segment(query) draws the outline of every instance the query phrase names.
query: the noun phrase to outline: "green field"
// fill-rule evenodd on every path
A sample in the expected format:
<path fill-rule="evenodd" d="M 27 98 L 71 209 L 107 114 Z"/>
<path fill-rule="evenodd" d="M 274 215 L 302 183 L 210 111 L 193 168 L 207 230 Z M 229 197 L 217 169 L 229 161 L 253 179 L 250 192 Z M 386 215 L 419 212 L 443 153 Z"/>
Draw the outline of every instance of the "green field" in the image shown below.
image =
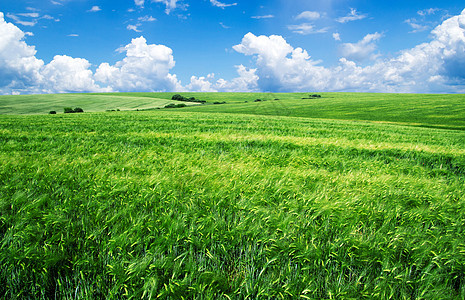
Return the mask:
<path fill-rule="evenodd" d="M 295 117 L 353 120 L 359 120 L 420 126 L 465 130 L 465 95 L 459 94 L 450 95 L 430 94 L 384 94 L 362 93 L 318 93 L 323 97 L 314 99 L 303 99 L 314 93 L 180 93 L 184 96 L 208 101 L 206 106 L 193 103 L 174 101 L 170 100 L 174 93 L 96 93 L 91 94 L 26 95 L 22 96 L 0 96 L 0 114 L 46 114 L 52 110 L 62 113 L 64 107 L 81 107 L 86 112 L 103 112 L 109 110 L 131 111 L 136 110 L 149 110 L 163 107 L 171 103 L 184 103 L 192 107 L 183 109 L 198 112 L 267 115 Z M 212 105 L 216 102 L 226 102 L 226 104 Z M 257 98 L 265 101 L 254 102 Z"/>
<path fill-rule="evenodd" d="M 0 298 L 11 299 L 419 299 L 464 299 L 465 293 L 465 108 L 463 95 L 322 94 L 322 99 L 301 99 L 309 94 L 188 94 L 209 102 L 195 107 L 141 111 L 104 112 L 116 108 L 139 109 L 133 106 L 148 100 L 147 109 L 156 108 L 149 103 L 155 99 L 170 99 L 171 94 L 126 94 L 81 95 L 21 96 L 24 111 L 0 117 Z M 46 102 L 82 107 L 88 113 L 48 115 L 49 106 L 40 113 L 29 106 L 41 97 Z M 101 97 L 120 99 L 120 107 L 102 106 Z M 15 107 L 13 96 L 0 97 L 1 106 L 8 101 Z M 124 97 L 137 100 L 129 106 L 124 103 Z M 66 102 L 65 97 L 75 97 L 76 102 Z"/>
<path fill-rule="evenodd" d="M 42 95 L 1 96 L 0 97 L 0 114 L 10 114 L 14 115 L 21 114 L 46 114 L 51 111 L 55 111 L 62 114 L 64 107 L 69 107 L 73 108 L 78 107 L 83 108 L 85 112 L 101 112 L 109 110 L 146 110 L 160 108 L 172 103 L 181 103 L 180 101 L 171 101 L 171 92 L 169 98 L 166 94 L 164 98 L 159 98 L 157 94 L 150 93 L 150 94 L 137 93 L 135 94 L 66 94 Z M 195 103 L 185 103 L 188 105 L 198 105 Z"/>

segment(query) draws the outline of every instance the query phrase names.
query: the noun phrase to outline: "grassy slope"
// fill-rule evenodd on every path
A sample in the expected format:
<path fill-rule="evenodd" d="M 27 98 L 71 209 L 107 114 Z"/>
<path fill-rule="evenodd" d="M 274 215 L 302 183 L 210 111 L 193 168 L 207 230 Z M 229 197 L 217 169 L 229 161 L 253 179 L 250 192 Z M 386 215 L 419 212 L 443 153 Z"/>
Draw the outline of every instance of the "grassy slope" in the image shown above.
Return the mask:
<path fill-rule="evenodd" d="M 227 101 L 227 104 L 197 106 L 184 109 L 198 112 L 231 113 L 303 117 L 333 119 L 375 121 L 455 129 L 465 129 L 465 95 L 394 94 L 346 93 L 322 93 L 322 99 L 301 99 L 309 94 L 307 93 L 180 93 L 188 97 L 192 96 L 210 103 Z M 173 93 L 110 93 L 106 94 L 77 94 L 55 95 L 5 96 L 0 96 L 0 114 L 19 114 L 48 113 L 51 109 L 62 113 L 62 108 L 67 106 L 76 107 L 81 107 L 86 111 L 104 111 L 108 109 L 118 109 L 125 110 L 146 109 L 166 106 Z M 263 102 L 252 102 L 257 98 L 267 100 Z"/>
<path fill-rule="evenodd" d="M 334 298 L 432 299 L 465 297 L 465 244 L 463 239 L 465 214 L 465 132 L 368 123 L 267 116 L 191 113 L 182 111 L 126 112 L 46 116 L 1 116 L 0 121 L 0 279 L 0 297 L 39 298 L 150 298 L 210 298 L 225 295 L 232 299 L 295 298 L 325 299 Z"/>
<path fill-rule="evenodd" d="M 79 107 L 83 108 L 85 112 L 100 112 L 108 110 L 114 110 L 118 109 L 123 110 L 140 110 L 157 108 L 161 108 L 170 103 L 184 103 L 167 99 L 159 98 L 153 94 L 149 97 L 136 94 L 132 95 L 124 94 L 120 95 L 116 94 L 53 94 L 51 95 L 32 95 L 10 96 L 0 96 L 0 114 L 45 114 L 53 110 L 62 113 L 64 107 Z M 188 105 L 192 105 L 192 103 L 185 103 Z"/>
<path fill-rule="evenodd" d="M 350 93 L 322 93 L 322 98 L 312 99 L 301 99 L 309 94 L 270 94 L 254 95 L 240 94 L 237 99 L 241 99 L 240 103 L 222 105 L 218 107 L 206 106 L 190 108 L 189 111 L 210 112 L 243 113 L 261 115 L 271 115 L 350 120 L 360 120 L 395 123 L 456 129 L 465 129 L 465 95 L 436 95 L 414 94 L 382 94 Z M 269 100 L 264 102 L 252 102 L 257 98 Z M 281 100 L 272 100 L 277 98 Z M 225 100 L 229 103 L 233 102 Z"/>

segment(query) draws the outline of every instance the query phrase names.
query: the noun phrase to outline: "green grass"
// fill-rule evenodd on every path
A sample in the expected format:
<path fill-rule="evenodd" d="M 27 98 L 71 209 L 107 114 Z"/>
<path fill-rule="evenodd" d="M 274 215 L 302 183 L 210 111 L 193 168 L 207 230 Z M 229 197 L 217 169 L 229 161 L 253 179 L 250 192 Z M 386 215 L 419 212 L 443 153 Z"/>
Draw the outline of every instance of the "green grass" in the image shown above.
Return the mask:
<path fill-rule="evenodd" d="M 463 299 L 465 295 L 465 176 L 465 133 L 460 131 L 376 123 L 291 117 L 242 114 L 189 112 L 184 109 L 143 112 L 88 113 L 71 115 L 0 116 L 0 298 L 15 299 L 121 299 L 212 299 Z M 258 103 L 208 105 L 197 108 L 226 110 Z M 463 126 L 451 117 L 443 117 L 440 126 Z M 356 106 L 377 101 L 368 96 Z M 352 112 L 367 117 L 367 110 Z M 267 113 L 264 106 L 257 106 L 261 114 Z M 288 99 L 289 103 L 304 101 Z"/>
<path fill-rule="evenodd" d="M 433 127 L 465 130 L 465 95 L 459 94 L 452 95 L 404 94 L 343 93 L 321 93 L 322 98 L 310 99 L 303 99 L 313 93 L 279 94 L 246 94 L 229 94 L 238 101 L 224 100 L 229 104 L 216 107 L 211 106 L 193 107 L 188 110 L 199 112 L 252 114 L 257 115 L 269 115 L 332 119 L 349 120 L 359 120 L 394 123 L 408 125 Z M 252 101 L 257 98 L 268 101 L 256 102 Z M 229 95 L 227 94 L 219 98 L 223 100 Z"/>
<path fill-rule="evenodd" d="M 208 105 L 196 105 L 183 110 L 199 112 L 244 114 L 331 119 L 382 122 L 408 125 L 465 130 L 465 96 L 460 94 L 449 95 L 429 94 L 385 94 L 363 93 L 319 93 L 323 98 L 311 99 L 306 99 L 311 93 L 180 93 L 184 96 L 208 101 Z M 107 93 L 103 94 L 70 94 L 48 95 L 0 96 L 0 114 L 47 114 L 51 109 L 61 113 L 64 107 L 81 107 L 87 112 L 102 112 L 106 110 L 138 110 L 161 108 L 170 103 L 177 102 L 169 100 L 174 93 Z M 210 105 L 215 102 L 227 102 L 220 105 Z M 259 102 L 253 102 L 257 99 L 266 100 Z"/>
<path fill-rule="evenodd" d="M 144 110 L 160 108 L 172 103 L 176 104 L 180 103 L 184 103 L 188 105 L 198 105 L 194 103 L 171 101 L 171 97 L 159 98 L 154 94 L 147 95 L 142 93 L 128 94 L 118 94 L 63 94 L 41 95 L 2 96 L 0 96 L 0 114 L 47 114 L 51 111 L 55 111 L 62 114 L 65 107 L 80 107 L 86 112 L 102 112 L 108 110 Z"/>

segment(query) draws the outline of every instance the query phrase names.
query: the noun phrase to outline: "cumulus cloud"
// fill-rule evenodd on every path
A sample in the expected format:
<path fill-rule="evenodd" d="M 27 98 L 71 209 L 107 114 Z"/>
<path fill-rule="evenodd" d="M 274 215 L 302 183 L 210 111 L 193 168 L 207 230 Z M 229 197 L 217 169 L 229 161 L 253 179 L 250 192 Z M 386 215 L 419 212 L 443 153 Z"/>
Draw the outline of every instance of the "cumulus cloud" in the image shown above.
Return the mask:
<path fill-rule="evenodd" d="M 340 34 L 336 32 L 337 33 L 333 33 L 332 35 L 334 39 L 334 40 L 338 41 L 342 41 L 341 40 Z"/>
<path fill-rule="evenodd" d="M 136 6 L 143 7 L 144 6 L 144 2 L 146 1 L 143 0 L 134 0 Z"/>
<path fill-rule="evenodd" d="M 229 81 L 225 80 L 221 78 L 217 80 L 214 73 L 205 76 L 207 77 L 201 76 L 202 77 L 192 76 L 190 83 L 185 88 L 190 91 L 205 92 L 258 92 L 258 80 L 260 78 L 256 74 L 256 69 L 249 69 L 242 65 L 239 65 L 235 67 L 239 76 Z"/>
<path fill-rule="evenodd" d="M 378 55 L 373 54 L 377 47 L 376 43 L 383 35 L 377 32 L 375 33 L 366 35 L 363 39 L 356 43 L 345 43 L 341 45 L 340 50 L 343 56 L 344 57 L 350 60 L 358 62 L 362 62 L 368 60 L 372 60 L 376 59 Z"/>
<path fill-rule="evenodd" d="M 258 89 L 264 91 L 306 91 L 310 90 L 333 91 L 366 91 L 389 92 L 465 92 L 465 9 L 461 15 L 452 17 L 446 20 L 432 31 L 432 40 L 401 52 L 398 56 L 390 59 L 378 59 L 370 65 L 364 67 L 357 64 L 354 56 L 371 56 L 376 47 L 371 45 L 381 37 L 379 33 L 368 35 L 358 43 L 352 44 L 352 52 L 345 53 L 349 57 L 342 57 L 337 65 L 329 68 L 320 66 L 318 61 L 312 60 L 307 51 L 300 48 L 295 48 L 286 42 L 283 37 L 274 35 L 268 36 L 256 36 L 251 33 L 245 35 L 241 43 L 233 47 L 237 52 L 252 56 L 255 60 Z M 358 48 L 364 46 L 371 50 L 365 53 Z"/>
<path fill-rule="evenodd" d="M 360 42 L 342 44 L 341 58 L 337 64 L 331 67 L 322 66 L 320 61 L 312 59 L 307 50 L 290 45 L 281 35 L 259 36 L 249 33 L 244 36 L 240 44 L 233 47 L 236 52 L 253 57 L 253 65 L 248 67 L 243 65 L 235 66 L 238 76 L 230 80 L 217 79 L 213 73 L 206 76 L 192 76 L 189 84 L 183 87 L 175 75 L 170 73 L 175 64 L 172 50 L 164 45 L 148 44 L 144 37 L 136 38 L 120 49 L 120 53 L 125 53 L 125 57 L 114 64 L 101 63 L 95 73 L 91 70 L 91 63 L 84 58 L 74 58 L 64 55 L 56 55 L 48 65 L 36 57 L 36 49 L 25 42 L 27 34 L 11 23 L 5 21 L 3 13 L 0 12 L 0 94 L 58 92 L 115 91 L 179 91 L 183 90 L 218 91 L 263 91 L 284 92 L 317 90 L 322 91 L 433 92 L 465 92 L 465 9 L 460 15 L 451 17 L 445 20 L 431 32 L 431 40 L 413 48 L 402 51 L 393 58 L 385 59 L 375 57 L 376 44 L 381 37 L 380 33 L 368 34 Z M 358 63 L 367 57 L 375 60 L 363 65 Z"/>
<path fill-rule="evenodd" d="M 149 45 L 144 37 L 140 37 L 132 40 L 128 45 L 118 50 L 126 53 L 126 57 L 112 66 L 107 63 L 102 63 L 97 70 L 95 74 L 95 79 L 113 90 L 124 91 L 172 91 L 182 89 L 176 76 L 168 72 L 175 66 L 175 62 L 171 49 L 163 45 Z"/>
<path fill-rule="evenodd" d="M 49 92 L 55 92 L 62 93 L 67 92 L 98 91 L 102 90 L 99 86 L 95 84 L 92 71 L 89 69 L 91 65 L 87 60 L 80 58 L 74 58 L 64 55 L 57 55 L 50 63 L 46 65 L 42 71 L 43 78 L 46 79 L 43 84 L 44 91 Z"/>
<path fill-rule="evenodd" d="M 171 49 L 163 45 L 151 45 L 142 37 L 135 39 L 128 45 L 120 49 L 121 52 L 126 53 L 126 57 L 114 65 L 101 63 L 94 75 L 91 69 L 91 63 L 85 59 L 61 55 L 55 56 L 51 62 L 46 64 L 35 56 L 36 52 L 35 48 L 24 41 L 26 34 L 14 25 L 5 21 L 3 13 L 0 12 L 0 94 L 38 93 L 85 92 L 100 91 L 171 91 L 183 89 L 175 75 L 169 73 L 175 64 Z"/>
<path fill-rule="evenodd" d="M 30 86 L 37 86 L 42 79 L 41 70 L 44 64 L 43 61 L 35 57 L 36 53 L 35 47 L 27 45 L 24 40 L 25 36 L 24 32 L 14 25 L 5 21 L 3 13 L 0 11 L 0 93 L 7 94 L 14 90 L 25 90 Z"/>
<path fill-rule="evenodd" d="M 323 67 L 317 65 L 318 62 L 312 61 L 306 50 L 299 48 L 294 49 L 291 45 L 287 43 L 283 37 L 275 35 L 269 36 L 256 36 L 251 33 L 249 33 L 244 36 L 241 43 L 233 47 L 234 50 L 245 55 L 251 55 L 256 57 L 256 61 L 257 69 L 255 73 L 259 76 L 257 82 L 259 89 L 266 91 L 288 91 L 305 89 L 307 84 L 311 84 L 315 86 L 320 90 L 324 89 L 326 80 L 331 72 Z"/>
<path fill-rule="evenodd" d="M 364 14 L 360 14 L 356 9 L 352 8 L 349 14 L 343 17 L 337 18 L 336 21 L 340 23 L 346 23 L 352 21 L 361 20 L 367 17 L 368 16 Z"/>
<path fill-rule="evenodd" d="M 211 4 L 214 6 L 219 7 L 223 9 L 226 7 L 235 6 L 237 5 L 237 3 L 227 4 L 221 2 L 216 0 L 210 0 Z"/>

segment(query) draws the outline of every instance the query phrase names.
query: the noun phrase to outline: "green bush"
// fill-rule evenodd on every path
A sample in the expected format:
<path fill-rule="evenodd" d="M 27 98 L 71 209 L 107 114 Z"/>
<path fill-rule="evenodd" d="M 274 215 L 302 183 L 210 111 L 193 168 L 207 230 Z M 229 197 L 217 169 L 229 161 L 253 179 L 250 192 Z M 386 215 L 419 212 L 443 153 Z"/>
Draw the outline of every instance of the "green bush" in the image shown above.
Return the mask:
<path fill-rule="evenodd" d="M 187 106 L 187 105 L 183 103 L 177 104 L 172 103 L 167 105 L 163 108 L 182 108 Z"/>
<path fill-rule="evenodd" d="M 201 100 L 197 99 L 194 97 L 187 98 L 178 94 L 176 94 L 172 96 L 171 100 L 181 101 L 188 102 L 202 103 L 206 103 L 206 101 L 205 100 Z"/>
<path fill-rule="evenodd" d="M 58 112 L 54 111 L 50 111 L 49 114 L 56 114 Z"/>
<path fill-rule="evenodd" d="M 77 107 L 73 109 L 70 107 L 65 107 L 64 109 L 64 113 L 82 113 L 85 111 L 81 108 Z"/>

